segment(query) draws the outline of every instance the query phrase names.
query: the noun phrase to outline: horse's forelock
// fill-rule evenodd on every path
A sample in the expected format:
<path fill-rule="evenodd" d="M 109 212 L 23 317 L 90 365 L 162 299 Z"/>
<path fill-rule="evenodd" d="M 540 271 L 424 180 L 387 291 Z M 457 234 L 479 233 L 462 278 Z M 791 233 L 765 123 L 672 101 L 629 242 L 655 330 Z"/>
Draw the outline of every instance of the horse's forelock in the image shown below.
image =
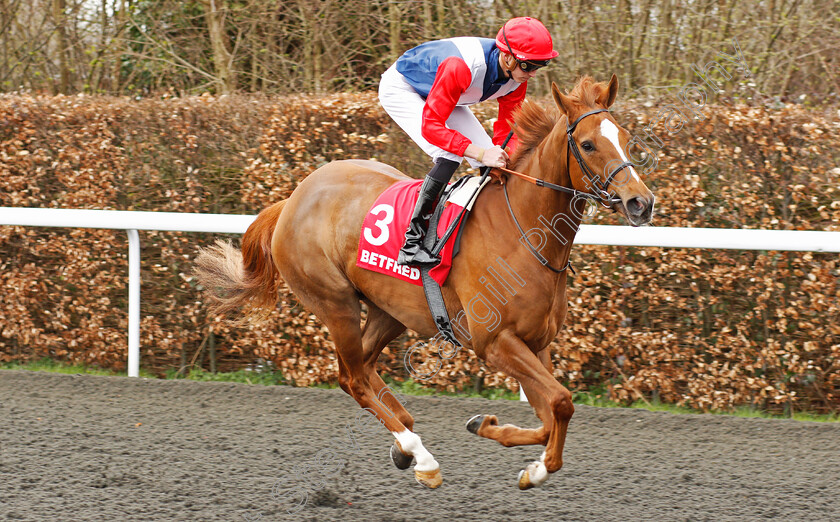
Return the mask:
<path fill-rule="evenodd" d="M 596 82 L 591 76 L 582 76 L 579 80 L 568 96 L 573 101 L 583 106 L 584 109 L 590 109 L 595 107 L 597 98 L 605 91 L 609 89 L 609 83 L 605 82 Z"/>

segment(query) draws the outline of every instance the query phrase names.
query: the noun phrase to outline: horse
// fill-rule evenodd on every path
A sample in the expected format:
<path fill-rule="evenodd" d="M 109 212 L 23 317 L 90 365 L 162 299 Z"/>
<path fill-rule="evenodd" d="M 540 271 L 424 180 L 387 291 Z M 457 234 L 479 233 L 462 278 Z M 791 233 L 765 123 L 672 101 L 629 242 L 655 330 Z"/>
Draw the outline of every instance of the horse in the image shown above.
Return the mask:
<path fill-rule="evenodd" d="M 442 288 L 449 316 L 463 318 L 457 339 L 490 366 L 517 379 L 543 425 L 533 430 L 499 422 L 496 416 L 479 414 L 467 421 L 467 430 L 506 446 L 545 445 L 542 455 L 519 472 L 517 481 L 520 490 L 538 486 L 562 467 L 564 442 L 574 409 L 571 392 L 554 378 L 548 346 L 557 336 L 567 313 L 566 285 L 570 251 L 588 199 L 596 200 L 624 216 L 632 226 L 650 224 L 655 199 L 625 156 L 629 135 L 608 112 L 619 91 L 615 74 L 607 84 L 585 76 L 565 95 L 554 82 L 551 88 L 556 111 L 548 111 L 535 102 L 525 101 L 512 121 L 519 143 L 510 160 L 510 171 L 496 172 L 498 179 L 482 191 L 463 230 L 459 253 Z M 223 240 L 199 251 L 195 271 L 219 314 L 243 309 L 246 316 L 275 308 L 282 281 L 328 329 L 337 353 L 340 387 L 382 423 L 396 437 L 389 454 L 396 466 L 404 470 L 414 461 L 415 480 L 432 489 L 443 482 L 439 464 L 413 431 L 414 419 L 391 392 L 374 367 L 383 348 L 409 328 L 427 338 L 438 332 L 421 287 L 355 265 L 362 222 L 378 195 L 393 184 L 410 178 L 391 166 L 373 161 L 350 159 L 328 163 L 306 176 L 289 197 L 262 210 L 243 236 L 240 249 Z M 489 324 L 471 303 L 490 288 L 480 274 L 493 259 L 501 259 L 522 278 L 514 290 L 508 289 L 504 310 Z M 367 306 L 367 319 L 361 324 L 362 302 Z M 531 227 L 526 233 L 520 223 Z"/>

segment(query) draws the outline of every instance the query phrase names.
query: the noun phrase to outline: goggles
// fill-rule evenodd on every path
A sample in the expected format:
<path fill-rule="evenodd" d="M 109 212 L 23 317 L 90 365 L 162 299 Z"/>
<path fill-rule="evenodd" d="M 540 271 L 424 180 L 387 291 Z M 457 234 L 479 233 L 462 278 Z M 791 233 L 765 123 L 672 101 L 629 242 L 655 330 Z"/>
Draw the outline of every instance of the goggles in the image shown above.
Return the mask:
<path fill-rule="evenodd" d="M 549 62 L 548 60 L 540 61 L 520 61 L 514 56 L 519 68 L 525 72 L 530 72 L 535 71 L 543 67 L 547 66 Z"/>
<path fill-rule="evenodd" d="M 536 60 L 524 61 L 517 58 L 506 36 L 504 25 L 502 28 L 502 34 L 506 45 L 507 45 L 509 52 L 516 62 L 518 66 L 522 71 L 527 72 L 535 71 L 549 64 L 549 60 Z"/>

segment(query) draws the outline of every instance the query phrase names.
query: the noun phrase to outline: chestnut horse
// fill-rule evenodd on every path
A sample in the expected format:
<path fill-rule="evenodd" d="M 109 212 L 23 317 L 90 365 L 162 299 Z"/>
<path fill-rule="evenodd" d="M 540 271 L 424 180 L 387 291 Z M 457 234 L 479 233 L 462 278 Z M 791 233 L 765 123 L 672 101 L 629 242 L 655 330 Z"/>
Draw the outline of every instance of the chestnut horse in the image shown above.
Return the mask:
<path fill-rule="evenodd" d="M 490 366 L 518 379 L 543 426 L 532 430 L 509 424 L 499 425 L 495 415 L 476 415 L 466 425 L 470 431 L 508 446 L 544 444 L 542 456 L 519 472 L 518 486 L 522 489 L 541 485 L 550 474 L 560 469 L 568 423 L 574 411 L 571 393 L 554 378 L 548 346 L 557 335 L 566 315 L 567 262 L 586 198 L 595 194 L 635 226 L 649 224 L 655 199 L 624 156 L 629 137 L 606 110 L 615 100 L 619 84 L 614 74 L 609 83 L 597 83 L 588 77 L 581 79 L 570 93 L 562 94 L 554 83 L 551 88 L 559 114 L 549 113 L 535 103 L 526 102 L 513 120 L 520 143 L 509 165 L 525 177 L 503 176 L 504 184 L 490 184 L 481 194 L 463 231 L 460 250 L 442 290 L 450 317 L 456 317 L 486 287 L 480 283 L 488 261 L 501 259 L 523 279 L 492 326 L 468 308 L 465 329 L 457 338 Z M 388 389 L 374 367 L 384 346 L 409 328 L 428 338 L 437 332 L 421 287 L 355 266 L 362 222 L 377 197 L 391 185 L 408 178 L 392 167 L 374 161 L 346 160 L 325 164 L 302 181 L 289 198 L 264 209 L 243 236 L 241 251 L 225 241 L 203 250 L 196 261 L 198 277 L 222 313 L 246 305 L 247 315 L 275 307 L 282 278 L 302 303 L 326 325 L 337 350 L 340 387 L 373 415 L 396 437 L 390 453 L 395 465 L 404 469 L 416 458 L 415 477 L 420 483 L 433 489 L 442 483 L 439 464 L 413 431 L 414 419 Z M 541 245 L 526 244 L 522 225 L 530 231 L 529 238 L 542 235 Z M 368 307 L 367 320 L 361 325 L 361 301 Z M 545 181 L 541 187 L 527 176 Z"/>

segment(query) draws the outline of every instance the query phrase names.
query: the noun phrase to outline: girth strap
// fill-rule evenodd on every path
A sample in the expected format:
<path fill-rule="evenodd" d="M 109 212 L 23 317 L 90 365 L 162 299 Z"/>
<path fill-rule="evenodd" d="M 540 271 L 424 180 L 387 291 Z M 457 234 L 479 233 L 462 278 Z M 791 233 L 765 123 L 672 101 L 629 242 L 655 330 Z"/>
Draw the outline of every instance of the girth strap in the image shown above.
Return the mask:
<path fill-rule="evenodd" d="M 438 330 L 445 340 L 457 347 L 462 346 L 455 337 L 448 314 L 440 285 L 430 276 L 430 270 L 436 265 L 421 265 L 419 268 L 421 276 L 421 280 L 429 309 Z M 423 241 L 425 248 L 437 255 L 440 249 L 435 249 L 435 244 L 438 240 L 437 233 L 438 224 L 441 217 L 447 196 L 458 182 L 441 195 L 439 202 L 429 221 L 427 231 Z M 440 243 L 440 248 L 452 232 L 451 228 Z M 460 214 L 453 227 L 461 220 Z"/>

